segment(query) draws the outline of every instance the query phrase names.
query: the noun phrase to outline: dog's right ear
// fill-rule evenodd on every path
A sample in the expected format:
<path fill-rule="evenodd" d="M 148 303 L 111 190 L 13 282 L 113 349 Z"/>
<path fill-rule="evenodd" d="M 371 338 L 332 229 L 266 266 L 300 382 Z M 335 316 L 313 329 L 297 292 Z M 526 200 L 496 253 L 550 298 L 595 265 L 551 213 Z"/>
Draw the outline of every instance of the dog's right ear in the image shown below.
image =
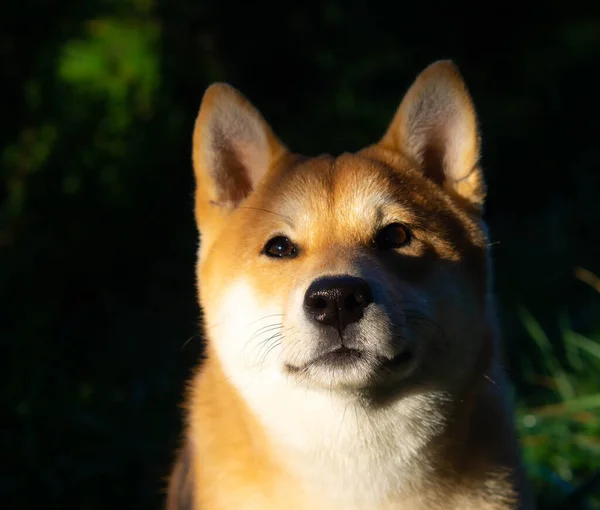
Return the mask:
<path fill-rule="evenodd" d="M 269 170 L 287 151 L 258 111 L 235 89 L 226 83 L 215 83 L 208 87 L 204 95 L 195 126 L 193 138 L 193 160 L 196 182 L 196 221 L 205 245 L 225 217 L 245 199 Z"/>
<path fill-rule="evenodd" d="M 409 157 L 417 168 L 427 177 L 436 183 L 468 209 L 479 214 L 482 210 L 486 192 L 482 170 L 479 164 L 480 152 L 480 141 L 475 109 L 464 81 L 457 67 L 450 60 L 441 60 L 430 65 L 419 75 L 406 94 L 380 145 Z"/>

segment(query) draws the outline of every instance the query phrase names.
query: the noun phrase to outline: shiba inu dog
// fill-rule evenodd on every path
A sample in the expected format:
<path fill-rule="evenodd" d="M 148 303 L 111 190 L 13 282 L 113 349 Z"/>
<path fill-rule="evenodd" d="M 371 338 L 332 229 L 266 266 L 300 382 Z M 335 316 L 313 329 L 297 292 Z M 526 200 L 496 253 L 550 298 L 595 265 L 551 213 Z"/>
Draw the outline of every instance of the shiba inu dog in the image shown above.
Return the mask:
<path fill-rule="evenodd" d="M 461 75 L 450 61 L 438 61 L 424 70 L 410 87 L 382 140 L 356 153 L 309 158 L 290 152 L 248 101 L 227 84 L 213 84 L 205 92 L 193 135 L 193 160 L 197 185 L 195 215 L 200 234 L 197 271 L 200 304 L 203 310 L 206 355 L 189 388 L 185 442 L 171 476 L 167 503 L 169 510 L 354 510 L 421 509 L 500 510 L 530 507 L 499 358 L 486 228 L 481 215 L 486 190 L 479 162 L 479 136 L 475 110 Z"/>

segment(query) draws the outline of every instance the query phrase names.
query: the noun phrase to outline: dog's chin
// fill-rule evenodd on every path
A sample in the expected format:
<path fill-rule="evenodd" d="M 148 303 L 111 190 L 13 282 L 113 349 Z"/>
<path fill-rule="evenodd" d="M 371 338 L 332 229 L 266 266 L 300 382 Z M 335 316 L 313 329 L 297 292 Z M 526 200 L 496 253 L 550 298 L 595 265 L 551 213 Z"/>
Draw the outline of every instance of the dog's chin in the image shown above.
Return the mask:
<path fill-rule="evenodd" d="M 330 391 L 334 389 L 355 391 L 401 381 L 410 375 L 414 369 L 416 359 L 414 353 L 408 350 L 403 351 L 392 357 L 384 357 L 365 350 L 343 347 L 338 348 L 316 355 L 307 362 L 301 365 L 285 364 L 284 370 L 301 384 Z"/>

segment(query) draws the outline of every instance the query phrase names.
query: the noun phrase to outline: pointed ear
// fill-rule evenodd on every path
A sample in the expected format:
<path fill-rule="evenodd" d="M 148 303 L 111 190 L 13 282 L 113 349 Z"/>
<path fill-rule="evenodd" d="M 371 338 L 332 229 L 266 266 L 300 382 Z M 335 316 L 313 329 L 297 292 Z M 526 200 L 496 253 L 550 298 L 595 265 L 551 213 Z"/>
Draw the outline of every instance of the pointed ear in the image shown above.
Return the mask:
<path fill-rule="evenodd" d="M 195 126 L 193 138 L 193 160 L 196 182 L 196 220 L 203 235 L 217 221 L 240 204 L 251 192 L 274 164 L 287 152 L 258 111 L 234 88 L 224 83 L 215 83 L 208 87 L 204 95 Z"/>
<path fill-rule="evenodd" d="M 478 210 L 482 209 L 485 196 L 485 186 L 482 173 L 479 167 L 480 146 L 476 115 L 468 90 L 458 70 L 450 60 L 434 62 L 419 75 L 406 94 L 396 114 L 380 144 L 386 148 L 400 152 L 411 159 L 426 176 L 442 187 L 450 194 L 461 201 L 466 207 Z"/>

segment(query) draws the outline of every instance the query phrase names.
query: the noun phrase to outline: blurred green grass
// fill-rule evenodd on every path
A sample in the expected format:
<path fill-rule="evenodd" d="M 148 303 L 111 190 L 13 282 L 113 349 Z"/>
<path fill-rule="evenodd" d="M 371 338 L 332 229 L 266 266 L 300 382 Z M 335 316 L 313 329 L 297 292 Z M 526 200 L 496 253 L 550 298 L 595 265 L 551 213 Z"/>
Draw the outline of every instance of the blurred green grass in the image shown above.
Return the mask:
<path fill-rule="evenodd" d="M 541 508 L 551 508 L 585 483 L 590 477 L 590 472 L 600 472 L 600 333 L 587 337 L 575 332 L 566 319 L 560 320 L 560 344 L 555 346 L 535 317 L 523 307 L 520 314 L 523 324 L 538 350 L 536 358 L 525 377 L 536 392 L 526 393 L 531 398 L 517 397 L 518 406 L 517 421 L 523 447 L 524 459 Z M 581 495 L 580 508 L 600 509 L 600 481 L 596 481 L 586 494 Z M 586 271 L 579 270 L 596 289 L 600 280 Z"/>

